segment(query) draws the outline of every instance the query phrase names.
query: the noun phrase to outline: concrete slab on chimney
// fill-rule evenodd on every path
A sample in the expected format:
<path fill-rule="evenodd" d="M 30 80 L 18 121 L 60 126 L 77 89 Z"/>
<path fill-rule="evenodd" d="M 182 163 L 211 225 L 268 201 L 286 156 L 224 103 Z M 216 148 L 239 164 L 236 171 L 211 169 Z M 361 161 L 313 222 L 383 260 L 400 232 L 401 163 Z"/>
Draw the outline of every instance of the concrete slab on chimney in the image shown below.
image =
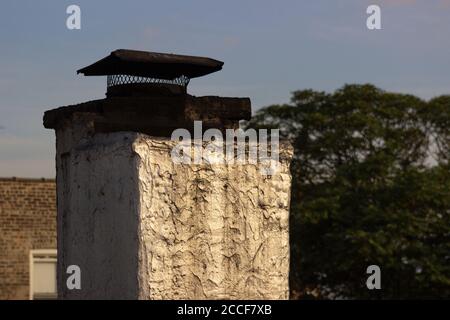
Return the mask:
<path fill-rule="evenodd" d="M 69 125 L 72 121 L 85 115 L 92 133 L 105 132 L 130 131 L 144 133 L 154 136 L 161 136 L 170 137 L 174 129 L 185 128 L 193 132 L 193 121 L 202 121 L 204 130 L 215 128 L 222 130 L 229 128 L 235 129 L 239 127 L 239 120 L 249 120 L 251 116 L 251 104 L 249 98 L 243 98 L 208 96 L 197 97 L 186 94 L 164 94 L 159 92 L 149 96 L 125 97 L 113 97 L 85 102 L 80 104 L 61 107 L 45 112 L 43 120 L 44 127 L 54 129 L 62 128 Z"/>

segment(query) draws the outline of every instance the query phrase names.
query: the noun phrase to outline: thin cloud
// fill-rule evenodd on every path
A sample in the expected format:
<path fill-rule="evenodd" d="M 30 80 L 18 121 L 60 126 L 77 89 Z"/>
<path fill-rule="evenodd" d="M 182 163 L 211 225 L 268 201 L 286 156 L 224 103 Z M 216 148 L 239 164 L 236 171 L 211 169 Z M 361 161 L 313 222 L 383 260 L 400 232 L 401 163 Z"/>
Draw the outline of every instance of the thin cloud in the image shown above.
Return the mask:
<path fill-rule="evenodd" d="M 240 42 L 240 39 L 238 37 L 228 36 L 223 39 L 223 43 L 225 47 L 230 48 L 236 47 Z"/>
<path fill-rule="evenodd" d="M 394 6 L 408 6 L 415 5 L 419 4 L 417 0 L 381 0 L 380 3 L 381 5 Z M 433 4 L 437 5 L 441 8 L 450 8 L 450 0 L 438 0 L 433 2 L 435 3 Z"/>
<path fill-rule="evenodd" d="M 161 30 L 158 28 L 150 27 L 148 27 L 143 30 L 143 36 L 145 39 L 145 40 L 153 42 L 154 41 L 159 40 L 157 39 L 161 37 Z"/>
<path fill-rule="evenodd" d="M 403 6 L 412 5 L 417 4 L 417 1 L 415 0 L 382 0 L 381 3 L 381 5 L 386 5 Z"/>
<path fill-rule="evenodd" d="M 444 8 L 450 8 L 450 0 L 440 0 L 439 2 L 441 7 Z"/>

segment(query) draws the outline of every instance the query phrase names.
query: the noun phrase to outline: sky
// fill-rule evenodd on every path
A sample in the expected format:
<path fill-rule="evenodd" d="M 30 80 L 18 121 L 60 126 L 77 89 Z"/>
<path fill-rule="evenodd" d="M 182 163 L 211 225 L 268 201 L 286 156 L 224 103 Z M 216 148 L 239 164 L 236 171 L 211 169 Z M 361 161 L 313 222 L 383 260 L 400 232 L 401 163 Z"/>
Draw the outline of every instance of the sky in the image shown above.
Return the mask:
<path fill-rule="evenodd" d="M 253 111 L 268 105 L 289 102 L 291 91 L 309 88 L 331 92 L 347 83 L 372 83 L 384 90 L 414 94 L 424 99 L 450 93 L 450 0 L 313 0 L 309 1 L 291 0 L 247 0 L 120 1 L 2 0 L 0 7 L 0 177 L 38 177 L 55 178 L 55 136 L 53 130 L 45 129 L 42 124 L 43 112 L 61 106 L 102 98 L 106 90 L 106 79 L 102 77 L 86 77 L 76 74 L 76 70 L 90 64 L 120 48 L 205 56 L 225 61 L 222 71 L 190 81 L 188 89 L 189 94 L 251 97 Z M 81 30 L 69 30 L 66 26 L 66 8 L 73 3 L 81 8 Z M 367 8 L 371 3 L 381 7 L 381 30 L 368 30 L 366 26 Z"/>

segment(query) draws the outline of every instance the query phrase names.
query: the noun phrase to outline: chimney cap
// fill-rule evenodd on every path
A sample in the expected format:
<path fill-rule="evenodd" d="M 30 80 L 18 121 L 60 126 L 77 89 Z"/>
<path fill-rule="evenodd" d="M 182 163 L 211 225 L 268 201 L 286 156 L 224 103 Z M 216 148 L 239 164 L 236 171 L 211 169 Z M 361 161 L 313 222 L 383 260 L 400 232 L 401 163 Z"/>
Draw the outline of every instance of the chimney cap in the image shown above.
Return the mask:
<path fill-rule="evenodd" d="M 119 75 L 127 75 L 152 78 L 171 80 L 184 76 L 188 78 L 193 78 L 203 76 L 221 70 L 224 62 L 204 57 L 181 55 L 151 52 L 123 49 L 119 49 L 114 51 L 108 56 L 92 64 L 77 71 L 78 75 L 80 72 L 86 76 Z"/>

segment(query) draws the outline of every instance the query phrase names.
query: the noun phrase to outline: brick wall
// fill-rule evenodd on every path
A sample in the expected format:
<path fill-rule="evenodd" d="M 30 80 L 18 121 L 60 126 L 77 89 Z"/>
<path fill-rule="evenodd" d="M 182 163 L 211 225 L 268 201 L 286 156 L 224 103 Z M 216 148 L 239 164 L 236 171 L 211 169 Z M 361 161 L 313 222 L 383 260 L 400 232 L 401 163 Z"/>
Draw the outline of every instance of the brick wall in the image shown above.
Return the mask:
<path fill-rule="evenodd" d="M 0 299 L 29 299 L 29 252 L 33 249 L 56 249 L 56 186 L 54 180 L 32 179 L 8 179 L 0 178 Z"/>

